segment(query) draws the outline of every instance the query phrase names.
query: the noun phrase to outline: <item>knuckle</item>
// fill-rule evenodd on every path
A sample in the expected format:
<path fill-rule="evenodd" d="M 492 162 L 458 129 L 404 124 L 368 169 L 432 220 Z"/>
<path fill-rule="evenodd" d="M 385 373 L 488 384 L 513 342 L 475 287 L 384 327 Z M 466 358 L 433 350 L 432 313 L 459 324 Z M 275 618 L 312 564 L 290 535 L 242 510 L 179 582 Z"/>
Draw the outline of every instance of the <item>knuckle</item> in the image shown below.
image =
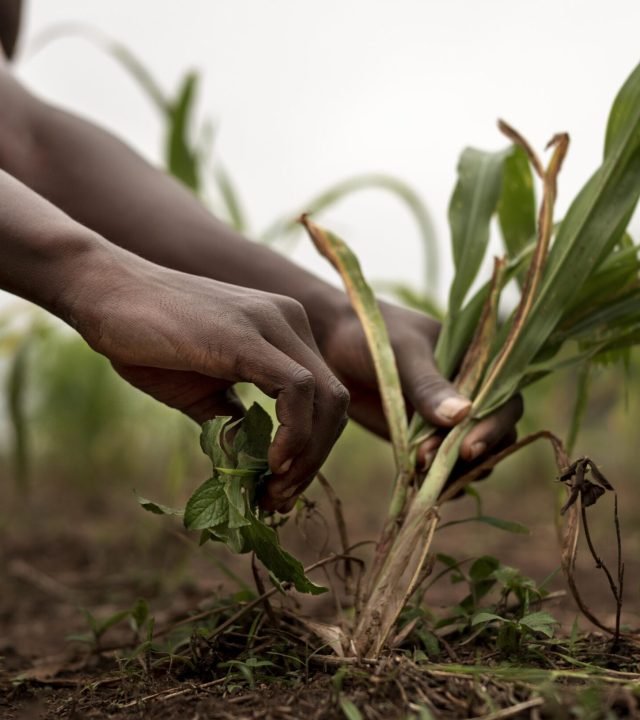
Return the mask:
<path fill-rule="evenodd" d="M 329 383 L 329 391 L 332 404 L 335 408 L 337 413 L 343 416 L 345 414 L 350 402 L 350 396 L 349 392 L 343 384 L 339 382 L 335 376 L 331 376 Z"/>
<path fill-rule="evenodd" d="M 305 368 L 293 363 L 292 364 L 289 369 L 289 383 L 295 393 L 302 395 L 309 395 L 314 392 L 316 383 L 313 374 Z"/>
<path fill-rule="evenodd" d="M 294 326 L 299 327 L 305 327 L 309 326 L 308 316 L 304 307 L 300 302 L 292 298 L 283 296 L 279 301 L 280 311 L 287 321 Z"/>

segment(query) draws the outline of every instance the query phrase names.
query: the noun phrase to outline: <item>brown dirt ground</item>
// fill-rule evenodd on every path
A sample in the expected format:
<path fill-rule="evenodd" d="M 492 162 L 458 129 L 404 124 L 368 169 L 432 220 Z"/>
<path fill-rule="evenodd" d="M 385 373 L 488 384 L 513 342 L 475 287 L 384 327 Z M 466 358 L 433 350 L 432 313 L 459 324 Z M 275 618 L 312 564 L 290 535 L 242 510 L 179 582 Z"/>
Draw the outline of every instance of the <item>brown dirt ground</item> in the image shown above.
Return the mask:
<path fill-rule="evenodd" d="M 141 596 L 148 601 L 158 629 L 207 607 L 212 598 L 239 589 L 220 567 L 220 561 L 250 584 L 246 558 L 232 558 L 223 551 L 197 548 L 175 523 L 143 514 L 123 489 L 75 492 L 47 478 L 37 483 L 27 501 L 17 494 L 9 481 L 0 484 L 0 719 L 11 720 L 22 718 L 188 718 L 348 718 L 339 698 L 352 698 L 366 718 L 407 718 L 427 696 L 437 717 L 460 718 L 487 715 L 491 709 L 535 700 L 528 685 L 465 677 L 448 670 L 417 672 L 414 663 L 389 656 L 379 667 L 349 673 L 339 694 L 335 689 L 335 667 L 309 662 L 303 671 L 285 673 L 281 681 L 258 681 L 255 688 L 225 680 L 228 672 L 209 660 L 187 674 L 174 671 L 145 672 L 140 663 L 125 664 L 112 653 L 95 654 L 66 637 L 88 631 L 82 607 L 101 619 L 130 606 Z M 528 488 L 525 504 L 517 482 L 505 493 L 505 479 L 486 482 L 484 495 L 486 512 L 530 525 L 532 535 L 510 535 L 475 523 L 444 530 L 437 536 L 437 550 L 459 557 L 491 554 L 540 581 L 559 566 L 548 484 Z M 640 627 L 638 596 L 640 568 L 637 540 L 631 529 L 637 518 L 627 516 L 622 502 L 623 529 L 626 542 L 627 586 L 624 620 L 630 627 Z M 607 623 L 612 623 L 614 607 L 604 578 L 583 551 L 578 564 L 580 586 L 592 609 Z M 327 538 L 323 520 L 314 514 L 310 520 L 285 526 L 284 543 L 310 562 L 317 558 Z M 351 542 L 375 536 L 375 521 L 384 500 L 362 507 L 362 493 L 346 486 L 345 506 L 361 508 L 357 518 L 350 517 Z M 638 717 L 637 697 L 613 683 L 598 702 L 616 708 L 613 717 Z M 436 615 L 460 598 L 460 588 L 444 580 L 436 584 L 426 599 Z M 611 534 L 607 506 L 598 506 L 593 534 L 609 558 Z M 545 606 L 569 628 L 577 614 L 570 597 L 560 597 Z M 629 645 L 613 663 L 626 672 L 640 672 L 638 649 Z M 303 612 L 328 619 L 335 612 L 330 600 L 323 598 L 303 603 Z M 102 640 L 105 646 L 131 641 L 131 630 L 122 624 L 107 632 Z M 513 717 L 579 717 L 551 712 L 549 699 L 542 714 L 538 705 L 527 707 Z M 464 517 L 473 512 L 470 498 L 451 504 L 445 519 Z M 234 658 L 233 643 L 213 651 L 217 660 Z M 553 591 L 565 589 L 559 574 L 549 586 Z M 330 518 L 330 510 L 318 499 L 323 516 Z M 592 635 L 593 652 L 603 641 Z M 463 654 L 460 659 L 473 663 L 475 657 Z"/>

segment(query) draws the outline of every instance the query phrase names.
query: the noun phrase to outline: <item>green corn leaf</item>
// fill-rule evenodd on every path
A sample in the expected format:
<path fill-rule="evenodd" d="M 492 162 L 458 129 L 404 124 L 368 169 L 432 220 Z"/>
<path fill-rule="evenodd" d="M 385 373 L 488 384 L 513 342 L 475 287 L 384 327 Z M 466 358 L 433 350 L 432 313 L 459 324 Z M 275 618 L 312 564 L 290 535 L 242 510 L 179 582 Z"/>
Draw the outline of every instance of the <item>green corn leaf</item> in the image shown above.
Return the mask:
<path fill-rule="evenodd" d="M 502 189 L 498 205 L 498 217 L 504 244 L 509 258 L 515 258 L 536 235 L 536 205 L 532 171 L 525 151 L 520 146 L 514 146 L 512 152 L 506 156 L 504 161 Z M 518 278 L 523 277 L 522 272 Z"/>
<path fill-rule="evenodd" d="M 501 192 L 504 163 L 509 154 L 513 152 L 512 148 L 492 153 L 469 148 L 463 151 L 458 164 L 458 180 L 449 204 L 449 219 L 455 274 L 449 293 L 448 313 L 444 320 L 436 348 L 436 358 L 439 368 L 449 378 L 460 361 L 462 354 L 471 340 L 488 291 L 488 284 L 480 290 L 463 310 L 463 303 L 477 275 L 485 255 L 489 240 L 491 220 L 497 209 Z"/>
<path fill-rule="evenodd" d="M 467 147 L 461 156 L 458 167 L 458 181 L 449 205 L 449 221 L 451 228 L 453 257 L 456 273 L 449 293 L 449 315 L 455 319 L 473 282 L 476 277 L 485 254 L 490 235 L 490 221 L 496 210 L 500 195 L 504 162 L 510 151 L 490 153 Z"/>
<path fill-rule="evenodd" d="M 605 160 L 574 200 L 558 231 L 549 255 L 543 280 L 526 325 L 478 415 L 484 416 L 500 405 L 515 393 L 530 364 L 561 320 L 566 308 L 600 262 L 620 240 L 640 195 L 640 64 L 627 81 L 618 95 L 611 112 L 607 137 L 607 152 Z"/>
<path fill-rule="evenodd" d="M 490 282 L 485 282 L 475 293 L 460 311 L 455 323 L 445 321 L 436 346 L 435 355 L 438 366 L 445 377 L 451 377 L 458 366 L 473 336 L 481 315 L 484 304 L 491 287 Z M 509 261 L 505 276 L 505 284 L 512 280 L 530 260 L 536 243 L 530 242 L 517 256 Z"/>
<path fill-rule="evenodd" d="M 631 245 L 610 254 L 587 280 L 568 306 L 560 323 L 561 328 L 571 326 L 575 321 L 617 298 L 628 289 L 638 283 L 640 268 L 640 260 L 638 256 L 640 251 L 640 246 L 634 246 L 628 233 L 625 238 L 631 241 Z"/>
<path fill-rule="evenodd" d="M 406 408 L 396 363 L 384 320 L 375 297 L 364 277 L 359 263 L 355 255 L 340 238 L 312 223 L 305 218 L 304 223 L 317 249 L 339 272 L 352 305 L 362 325 L 373 360 L 385 414 L 394 451 L 397 472 L 408 477 L 413 472 L 413 463 L 410 450 Z"/>
<path fill-rule="evenodd" d="M 608 333 L 620 326 L 624 330 L 640 320 L 640 288 L 633 288 L 620 298 L 607 304 L 603 305 L 581 319 L 563 332 L 559 332 L 559 337 L 563 339 L 589 340 L 597 337 L 599 333 Z"/>
<path fill-rule="evenodd" d="M 189 140 L 189 132 L 198 80 L 198 75 L 192 72 L 187 74 L 184 79 L 175 101 L 172 105 L 169 117 L 169 126 L 166 151 L 166 165 L 171 174 L 181 181 L 192 190 L 197 193 L 200 189 L 199 165 L 197 153 L 191 148 Z"/>

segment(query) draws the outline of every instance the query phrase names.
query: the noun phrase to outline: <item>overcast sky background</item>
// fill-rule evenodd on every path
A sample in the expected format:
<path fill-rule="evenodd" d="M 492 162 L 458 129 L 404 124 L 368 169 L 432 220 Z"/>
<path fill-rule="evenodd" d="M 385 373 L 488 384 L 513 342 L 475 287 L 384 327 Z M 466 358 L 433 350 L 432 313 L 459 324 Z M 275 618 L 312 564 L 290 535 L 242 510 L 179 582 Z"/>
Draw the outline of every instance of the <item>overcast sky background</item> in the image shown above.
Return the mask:
<path fill-rule="evenodd" d="M 539 148 L 557 131 L 569 130 L 573 142 L 560 182 L 559 214 L 599 162 L 607 113 L 618 88 L 640 58 L 640 2 L 636 0 L 539 0 L 535 3 L 512 0 L 247 0 L 185 0 L 181 2 L 81 0 L 29 0 L 17 73 L 34 92 L 113 131 L 152 161 L 159 162 L 163 128 L 153 108 L 119 66 L 85 40 L 75 37 L 58 40 L 35 55 L 29 53 L 36 37 L 56 24 L 74 22 L 94 27 L 130 47 L 148 65 L 167 90 L 174 90 L 184 72 L 193 67 L 203 74 L 198 116 L 211 116 L 219 125 L 216 148 L 240 189 L 254 227 L 259 230 L 283 212 L 297 208 L 323 187 L 357 172 L 380 171 L 391 173 L 414 185 L 429 205 L 441 243 L 444 270 L 440 285 L 446 287 L 449 269 L 446 214 L 458 155 L 465 144 L 493 150 L 506 144 L 494 127 L 498 115 L 517 127 Z M 422 257 L 414 224 L 400 203 L 378 191 L 353 197 L 323 217 L 323 222 L 342 234 L 359 253 L 369 277 L 423 282 Z M 293 257 L 329 278 L 333 274 L 303 241 Z"/>

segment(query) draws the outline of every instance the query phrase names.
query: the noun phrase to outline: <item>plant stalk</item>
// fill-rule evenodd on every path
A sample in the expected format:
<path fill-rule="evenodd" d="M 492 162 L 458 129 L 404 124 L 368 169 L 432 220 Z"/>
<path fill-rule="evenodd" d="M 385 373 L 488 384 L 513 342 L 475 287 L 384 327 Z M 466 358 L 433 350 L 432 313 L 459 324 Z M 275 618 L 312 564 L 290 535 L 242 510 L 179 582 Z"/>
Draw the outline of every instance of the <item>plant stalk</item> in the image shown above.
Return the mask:
<path fill-rule="evenodd" d="M 378 657 L 401 611 L 415 588 L 415 579 L 418 575 L 429 551 L 434 527 L 438 520 L 436 503 L 458 458 L 460 444 L 475 422 L 469 419 L 452 429 L 443 442 L 426 477 L 422 486 L 414 498 L 402 522 L 395 538 L 384 547 L 379 547 L 377 562 L 372 566 L 366 586 L 369 590 L 368 597 L 360 615 L 353 636 L 353 647 L 358 657 Z"/>

